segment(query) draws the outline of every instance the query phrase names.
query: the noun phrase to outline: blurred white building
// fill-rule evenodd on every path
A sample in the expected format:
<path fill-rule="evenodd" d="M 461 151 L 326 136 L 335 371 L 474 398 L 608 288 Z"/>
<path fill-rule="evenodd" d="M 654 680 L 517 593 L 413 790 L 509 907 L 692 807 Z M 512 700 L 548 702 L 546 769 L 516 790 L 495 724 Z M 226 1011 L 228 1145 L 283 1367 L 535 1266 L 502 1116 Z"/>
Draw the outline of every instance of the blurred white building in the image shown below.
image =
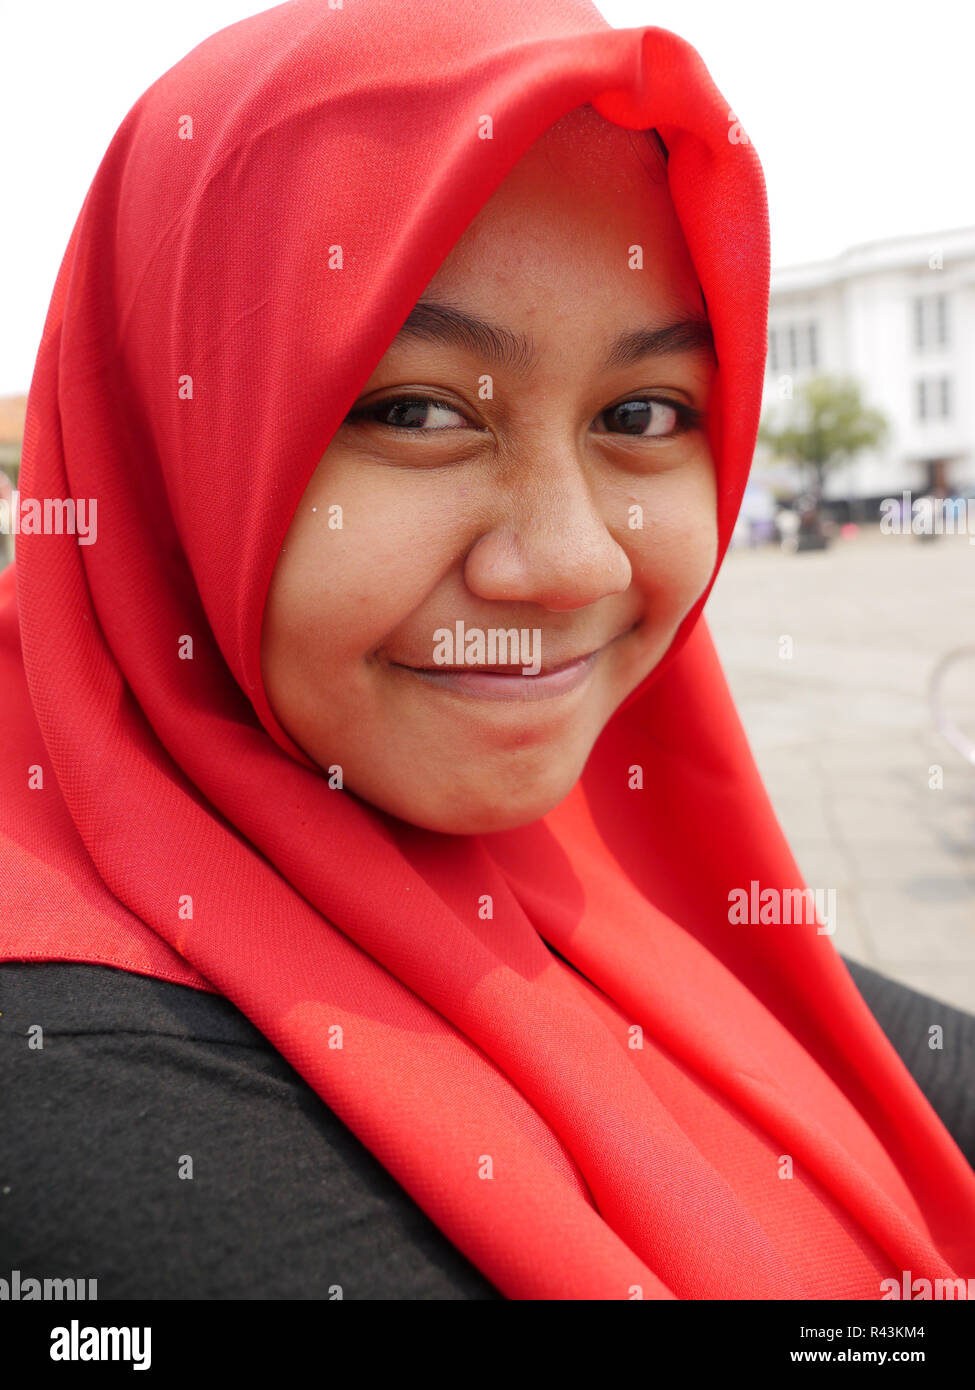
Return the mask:
<path fill-rule="evenodd" d="M 950 494 L 975 495 L 975 226 L 932 234 L 896 237 L 852 247 L 831 260 L 773 269 L 769 318 L 769 346 L 763 408 L 781 411 L 782 393 L 815 371 L 849 375 L 858 379 L 865 404 L 883 411 L 891 426 L 885 445 L 827 473 L 824 498 L 878 501 L 908 489 L 918 496 L 932 487 Z M 802 485 L 790 466 L 776 465 L 766 474 L 767 450 L 760 444 L 755 455 L 758 474 L 791 486 Z"/>

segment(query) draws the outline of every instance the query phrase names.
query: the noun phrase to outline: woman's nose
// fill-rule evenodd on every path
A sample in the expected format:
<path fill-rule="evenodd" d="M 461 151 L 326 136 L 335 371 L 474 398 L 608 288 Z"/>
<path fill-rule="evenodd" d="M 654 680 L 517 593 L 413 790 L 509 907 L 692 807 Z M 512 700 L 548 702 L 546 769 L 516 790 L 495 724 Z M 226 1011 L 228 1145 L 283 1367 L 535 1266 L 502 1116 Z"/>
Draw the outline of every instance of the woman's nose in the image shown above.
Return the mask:
<path fill-rule="evenodd" d="M 632 580 L 632 569 L 627 554 L 611 532 L 606 508 L 612 503 L 598 504 L 582 467 L 572 462 L 546 469 L 543 476 L 535 468 L 530 478 L 504 487 L 496 522 L 480 536 L 466 557 L 465 580 L 471 591 L 484 599 L 529 601 L 554 611 L 582 608 L 608 595 L 626 591 Z"/>

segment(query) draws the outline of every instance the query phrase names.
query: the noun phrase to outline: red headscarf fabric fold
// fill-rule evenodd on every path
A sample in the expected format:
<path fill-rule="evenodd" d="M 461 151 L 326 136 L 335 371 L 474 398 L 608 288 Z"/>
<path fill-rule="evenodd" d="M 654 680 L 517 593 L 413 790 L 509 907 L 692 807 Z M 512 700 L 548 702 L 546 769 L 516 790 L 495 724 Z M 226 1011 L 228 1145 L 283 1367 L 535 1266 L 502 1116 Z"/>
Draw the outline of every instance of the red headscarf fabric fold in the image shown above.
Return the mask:
<path fill-rule="evenodd" d="M 261 683 L 259 642 L 265 595 L 288 524 L 334 432 L 444 256 L 517 160 L 560 116 L 586 103 L 623 128 L 657 128 L 669 151 L 668 186 L 705 296 L 719 363 L 708 432 L 718 469 L 720 557 L 726 550 L 754 447 L 764 373 L 769 266 L 766 194 L 758 159 L 693 48 L 659 27 L 613 30 L 585 0 L 525 0 L 520 5 L 296 0 L 221 31 L 192 51 L 139 99 L 116 133 L 87 195 L 58 275 L 29 394 L 20 496 L 97 500 L 97 541 L 22 532 L 0 586 L 0 959 L 93 961 L 226 995 L 248 1016 L 454 1242 L 509 1298 L 881 1298 L 881 1279 L 975 1277 L 975 1175 L 868 1012 L 830 940 L 813 925 L 730 924 L 729 891 L 803 884 L 760 782 L 697 604 L 658 669 L 615 712 L 567 801 L 533 825 L 490 836 L 442 836 L 399 821 L 329 782 L 276 723 Z M 482 114 L 492 114 L 494 139 L 475 138 Z M 494 918 L 480 920 L 481 895 L 493 896 Z M 626 785 L 632 766 L 643 767 L 643 790 Z"/>

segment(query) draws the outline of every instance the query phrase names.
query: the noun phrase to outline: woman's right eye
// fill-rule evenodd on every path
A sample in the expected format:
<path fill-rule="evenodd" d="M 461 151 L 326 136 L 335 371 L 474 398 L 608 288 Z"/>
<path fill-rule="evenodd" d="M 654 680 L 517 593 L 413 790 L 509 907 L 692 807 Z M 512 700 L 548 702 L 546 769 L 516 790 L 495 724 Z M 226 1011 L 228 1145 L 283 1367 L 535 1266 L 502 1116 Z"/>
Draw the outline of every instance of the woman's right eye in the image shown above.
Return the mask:
<path fill-rule="evenodd" d="M 434 397 L 414 396 L 400 396 L 371 403 L 350 411 L 346 418 L 350 422 L 363 420 L 403 432 L 418 433 L 442 432 L 455 426 L 443 422 L 443 416 L 453 416 L 463 425 L 467 423 L 464 416 L 453 406 Z M 432 418 L 440 423 L 424 423 Z"/>

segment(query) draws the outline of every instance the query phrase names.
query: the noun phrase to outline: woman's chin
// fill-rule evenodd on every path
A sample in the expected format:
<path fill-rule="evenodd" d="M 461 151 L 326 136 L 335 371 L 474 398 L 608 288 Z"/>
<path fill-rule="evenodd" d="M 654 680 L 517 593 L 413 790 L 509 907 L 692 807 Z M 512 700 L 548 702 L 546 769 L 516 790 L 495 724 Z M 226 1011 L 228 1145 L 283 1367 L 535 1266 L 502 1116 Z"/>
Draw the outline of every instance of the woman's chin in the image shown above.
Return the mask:
<path fill-rule="evenodd" d="M 410 803 L 389 810 L 400 819 L 424 829 L 438 833 L 456 835 L 481 835 L 513 830 L 539 820 L 563 800 L 572 787 L 567 787 L 550 796 L 513 799 L 502 792 L 495 797 L 487 797 L 482 794 L 460 802 L 456 799 Z"/>

